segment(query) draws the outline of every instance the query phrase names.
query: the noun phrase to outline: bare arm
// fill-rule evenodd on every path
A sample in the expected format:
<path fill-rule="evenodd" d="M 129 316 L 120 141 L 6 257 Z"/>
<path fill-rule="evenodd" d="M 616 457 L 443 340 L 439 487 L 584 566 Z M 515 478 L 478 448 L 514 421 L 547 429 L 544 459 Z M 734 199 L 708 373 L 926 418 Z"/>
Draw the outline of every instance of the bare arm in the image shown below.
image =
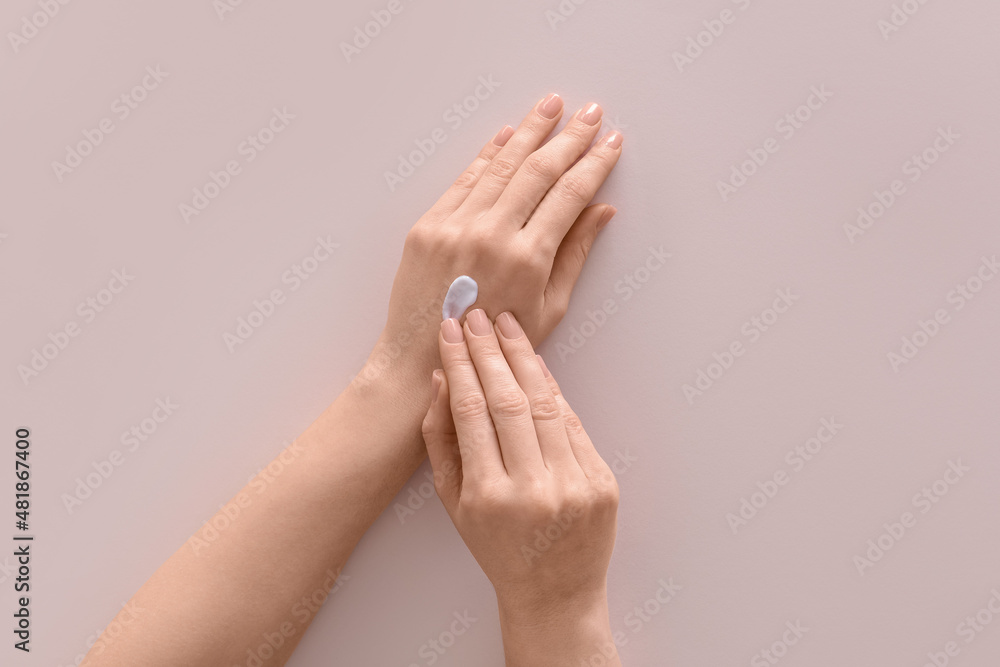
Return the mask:
<path fill-rule="evenodd" d="M 265 666 L 284 665 L 315 613 L 300 606 L 301 599 L 328 590 L 363 533 L 389 503 L 425 456 L 420 426 L 431 398 L 429 378 L 439 364 L 437 346 L 440 305 L 447 285 L 458 275 L 473 275 L 481 287 L 477 306 L 493 313 L 515 311 L 529 337 L 538 342 L 559 322 L 596 232 L 615 211 L 607 205 L 586 207 L 621 155 L 619 134 L 588 149 L 600 127 L 599 108 L 586 115 L 576 114 L 561 133 L 544 143 L 562 115 L 562 100 L 552 96 L 536 105 L 516 131 L 505 128 L 409 233 L 393 289 L 387 325 L 363 371 L 318 419 L 274 462 L 283 472 L 265 479 L 266 470 L 231 501 L 240 508 L 239 516 L 216 534 L 203 528 L 165 562 L 132 599 L 143 611 L 115 637 L 101 636 L 83 663 L 87 667 L 121 665 L 213 667 L 246 663 L 249 653 L 264 644 L 266 634 L 281 632 L 288 638 L 273 655 L 258 654 Z M 208 523 L 225 525 L 225 508 Z"/>

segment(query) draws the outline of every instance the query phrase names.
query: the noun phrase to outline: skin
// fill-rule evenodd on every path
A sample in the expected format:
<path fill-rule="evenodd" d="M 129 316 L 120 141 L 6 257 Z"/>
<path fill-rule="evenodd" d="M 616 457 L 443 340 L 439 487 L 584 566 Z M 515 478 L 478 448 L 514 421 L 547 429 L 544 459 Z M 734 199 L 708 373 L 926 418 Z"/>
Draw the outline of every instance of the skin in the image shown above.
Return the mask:
<path fill-rule="evenodd" d="M 602 458 L 514 317 L 509 312 L 499 315 L 495 329 L 481 309 L 469 314 L 464 328 L 454 319 L 443 323 L 439 347 L 444 371 L 435 371 L 433 385 L 436 395 L 423 422 L 423 431 L 438 493 L 456 527 L 496 591 L 508 667 L 575 667 L 599 656 L 606 659 L 596 664 L 620 666 L 608 619 L 606 575 L 613 548 L 619 494 L 614 475 Z"/>
<path fill-rule="evenodd" d="M 515 313 L 529 340 L 539 343 L 564 316 L 573 287 L 600 226 L 615 213 L 609 205 L 587 206 L 621 156 L 620 135 L 613 133 L 593 143 L 600 129 L 599 107 L 586 123 L 576 113 L 563 130 L 546 142 L 562 116 L 562 101 L 554 95 L 537 104 L 513 133 L 506 126 L 408 233 L 391 296 L 387 323 L 364 367 L 338 398 L 268 468 L 248 484 L 228 505 L 240 509 L 236 519 L 228 519 L 225 507 L 208 522 L 223 529 L 202 528 L 152 575 L 108 628 L 83 660 L 86 667 L 133 665 L 152 667 L 245 665 L 253 654 L 267 667 L 285 664 L 315 614 L 302 615 L 302 598 L 323 599 L 362 535 L 385 509 L 427 454 L 420 429 L 432 396 L 427 378 L 441 365 L 437 339 L 441 303 L 448 285 L 459 274 L 473 275 L 480 287 L 478 306 L 488 314 Z M 288 629 L 279 649 L 258 651 L 267 636 Z M 529 617 L 511 609 L 511 623 Z"/>

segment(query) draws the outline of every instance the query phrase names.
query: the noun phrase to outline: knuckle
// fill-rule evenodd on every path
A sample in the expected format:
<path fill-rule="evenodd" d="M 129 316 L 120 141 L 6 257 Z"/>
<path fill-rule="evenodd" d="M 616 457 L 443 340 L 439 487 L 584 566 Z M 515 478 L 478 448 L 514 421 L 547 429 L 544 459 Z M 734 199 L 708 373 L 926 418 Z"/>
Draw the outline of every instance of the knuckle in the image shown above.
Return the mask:
<path fill-rule="evenodd" d="M 452 257 L 459 253 L 462 248 L 465 241 L 459 230 L 450 225 L 442 224 L 439 227 L 430 244 L 436 251 L 440 251 L 448 256 Z"/>
<path fill-rule="evenodd" d="M 478 172 L 471 167 L 463 172 L 453 183 L 453 187 L 462 190 L 469 190 L 474 186 L 478 179 Z"/>
<path fill-rule="evenodd" d="M 482 257 L 495 255 L 498 251 L 502 250 L 500 241 L 495 235 L 493 225 L 482 225 L 467 234 L 464 241 L 475 256 Z"/>
<path fill-rule="evenodd" d="M 405 247 L 411 248 L 415 250 L 426 250 L 431 244 L 431 235 L 429 231 L 424 225 L 416 224 L 410 230 L 407 234 L 404 243 Z"/>
<path fill-rule="evenodd" d="M 613 473 L 609 469 L 605 469 L 597 478 L 594 485 L 594 504 L 598 507 L 609 509 L 617 509 L 620 498 L 620 489 Z"/>
<path fill-rule="evenodd" d="M 475 420 L 488 416 L 489 412 L 489 408 L 485 399 L 481 394 L 473 393 L 462 397 L 456 400 L 452 406 L 452 411 L 456 419 L 469 420 Z"/>
<path fill-rule="evenodd" d="M 593 195 L 593 190 L 590 179 L 579 174 L 568 172 L 558 181 L 558 189 L 563 198 L 576 202 L 589 202 Z"/>
<path fill-rule="evenodd" d="M 492 177 L 505 181 L 509 181 L 517 170 L 518 164 L 508 156 L 498 155 L 491 162 L 488 168 L 488 174 Z"/>
<path fill-rule="evenodd" d="M 532 418 L 537 421 L 549 421 L 557 419 L 561 416 L 561 411 L 557 402 L 551 391 L 543 391 L 532 399 L 531 404 L 531 410 Z"/>
<path fill-rule="evenodd" d="M 582 483 L 573 485 L 566 490 L 566 495 L 563 504 L 565 509 L 576 511 L 585 509 L 593 505 L 594 497 L 594 489 L 585 479 Z"/>
<path fill-rule="evenodd" d="M 522 416 L 529 412 L 528 403 L 527 399 L 524 393 L 519 390 L 505 390 L 492 397 L 489 403 L 490 412 L 496 417 L 500 419 L 510 419 Z"/>
<path fill-rule="evenodd" d="M 460 189 L 469 190 L 474 186 L 490 161 L 489 156 L 484 153 L 480 154 L 458 178 L 454 181 L 453 186 Z"/>
<path fill-rule="evenodd" d="M 554 181 L 559 175 L 559 171 L 552 156 L 542 151 L 535 151 L 524 163 L 522 168 L 535 180 L 547 182 Z"/>
<path fill-rule="evenodd" d="M 547 518 L 559 512 L 562 503 L 558 497 L 552 493 L 549 485 L 542 480 L 536 479 L 527 483 L 519 495 L 525 506 L 525 511 L 529 512 L 536 517 Z"/>
<path fill-rule="evenodd" d="M 569 436 L 577 438 L 586 437 L 586 432 L 578 416 L 570 408 L 564 416 L 565 427 Z"/>

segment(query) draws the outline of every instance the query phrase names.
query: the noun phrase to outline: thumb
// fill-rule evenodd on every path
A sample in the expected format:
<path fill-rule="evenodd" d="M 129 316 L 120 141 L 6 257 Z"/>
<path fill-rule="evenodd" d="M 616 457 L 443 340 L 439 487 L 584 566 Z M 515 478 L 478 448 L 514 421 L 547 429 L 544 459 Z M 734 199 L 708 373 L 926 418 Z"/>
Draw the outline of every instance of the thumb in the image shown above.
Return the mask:
<path fill-rule="evenodd" d="M 607 224 L 617 211 L 614 206 L 597 204 L 585 208 L 565 236 L 555 255 L 546 294 L 551 296 L 557 309 L 564 311 L 568 305 L 571 294 L 599 231 Z"/>
<path fill-rule="evenodd" d="M 461 461 L 456 430 L 450 408 L 450 397 L 447 377 L 443 370 L 438 369 L 432 373 L 432 386 L 434 397 L 423 422 L 422 431 L 428 455 L 432 468 L 435 488 L 445 507 L 450 511 L 458 501 L 462 478 L 461 469 Z"/>

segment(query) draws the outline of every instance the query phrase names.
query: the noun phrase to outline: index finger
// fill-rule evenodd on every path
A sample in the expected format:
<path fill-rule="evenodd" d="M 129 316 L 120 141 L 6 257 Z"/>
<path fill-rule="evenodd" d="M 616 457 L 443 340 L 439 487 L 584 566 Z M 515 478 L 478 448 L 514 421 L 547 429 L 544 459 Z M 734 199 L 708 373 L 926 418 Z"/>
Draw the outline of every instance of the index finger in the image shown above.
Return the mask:
<path fill-rule="evenodd" d="M 452 318 L 442 322 L 439 338 L 440 356 L 449 387 L 451 409 L 459 444 L 464 479 L 483 480 L 495 479 L 506 474 L 498 439 L 490 414 L 489 407 L 467 344 L 462 327 L 457 320 Z"/>

